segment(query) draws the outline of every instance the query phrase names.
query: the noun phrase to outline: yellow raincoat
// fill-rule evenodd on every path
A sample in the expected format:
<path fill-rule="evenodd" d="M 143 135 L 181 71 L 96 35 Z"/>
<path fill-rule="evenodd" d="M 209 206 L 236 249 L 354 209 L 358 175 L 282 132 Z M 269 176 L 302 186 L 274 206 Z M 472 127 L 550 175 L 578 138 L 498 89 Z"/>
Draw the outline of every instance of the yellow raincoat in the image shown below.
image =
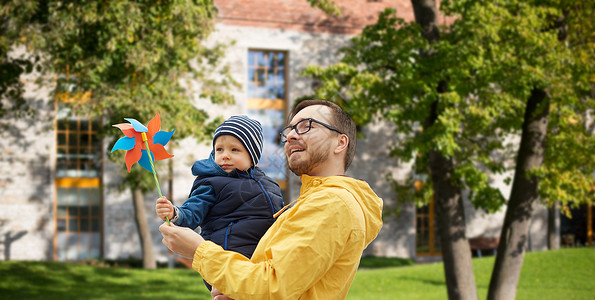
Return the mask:
<path fill-rule="evenodd" d="M 234 252 L 224 250 L 219 246 L 209 241 L 202 243 L 197 249 L 194 256 L 193 268 L 199 272 L 205 280 L 225 294 L 235 299 L 345 299 L 356 273 L 362 252 L 377 235 L 381 228 L 382 200 L 372 190 L 366 182 L 344 176 L 316 177 L 302 175 L 302 185 L 299 198 L 291 205 L 286 206 L 283 212 L 261 239 L 251 259 Z"/>

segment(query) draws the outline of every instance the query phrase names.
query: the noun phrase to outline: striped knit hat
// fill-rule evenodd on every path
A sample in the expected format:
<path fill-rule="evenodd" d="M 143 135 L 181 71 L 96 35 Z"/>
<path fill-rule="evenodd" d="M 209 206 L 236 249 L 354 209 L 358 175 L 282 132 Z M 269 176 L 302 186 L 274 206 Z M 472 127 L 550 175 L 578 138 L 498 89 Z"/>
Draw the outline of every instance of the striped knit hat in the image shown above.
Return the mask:
<path fill-rule="evenodd" d="M 263 145 L 263 133 L 261 124 L 256 120 L 250 118 L 244 115 L 240 116 L 233 116 L 224 122 L 214 131 L 213 144 L 218 137 L 224 135 L 230 135 L 236 138 L 241 142 L 248 152 L 252 160 L 254 166 L 256 166 L 261 157 Z"/>

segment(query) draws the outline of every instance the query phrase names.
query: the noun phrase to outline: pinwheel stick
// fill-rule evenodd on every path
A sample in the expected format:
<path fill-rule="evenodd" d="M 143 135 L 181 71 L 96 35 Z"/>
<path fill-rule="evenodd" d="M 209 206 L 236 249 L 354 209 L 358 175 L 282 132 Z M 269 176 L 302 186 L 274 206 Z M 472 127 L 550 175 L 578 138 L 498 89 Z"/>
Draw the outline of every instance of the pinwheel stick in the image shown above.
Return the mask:
<path fill-rule="evenodd" d="M 156 184 L 160 198 L 162 195 L 160 187 L 156 173 L 154 165 L 152 156 L 150 152 L 147 140 L 147 137 L 145 132 L 141 132 L 142 138 L 145 144 L 147 151 L 147 152 L 151 166 L 152 172 L 153 173 Z M 168 217 L 166 215 L 166 220 L 168 224 L 169 226 L 170 224 L 170 222 Z"/>

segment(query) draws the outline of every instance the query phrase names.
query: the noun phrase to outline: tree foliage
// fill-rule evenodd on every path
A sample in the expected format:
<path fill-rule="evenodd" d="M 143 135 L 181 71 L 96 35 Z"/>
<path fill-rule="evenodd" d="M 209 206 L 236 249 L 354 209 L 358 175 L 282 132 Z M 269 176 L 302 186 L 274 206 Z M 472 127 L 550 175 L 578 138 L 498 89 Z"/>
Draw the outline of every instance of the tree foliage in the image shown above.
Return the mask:
<path fill-rule="evenodd" d="M 540 192 L 544 200 L 571 203 L 590 201 L 589 194 L 595 180 L 591 173 L 595 168 L 595 142 L 592 129 L 592 112 L 595 107 L 592 91 L 594 68 L 592 22 L 589 11 L 593 11 L 592 5 L 582 1 L 562 2 L 492 1 L 443 1 L 442 12 L 455 20 L 442 29 L 439 43 L 430 44 L 422 36 L 420 26 L 398 19 L 392 8 L 381 14 L 377 23 L 368 27 L 352 40 L 352 44 L 342 50 L 342 61 L 327 68 L 310 66 L 305 72 L 322 83 L 316 96 L 334 100 L 351 110 L 359 124 L 366 124 L 379 114 L 396 125 L 396 132 L 405 136 L 390 152 L 403 161 L 415 159 L 418 171 L 423 172 L 427 163 L 426 152 L 436 150 L 456 160 L 455 177 L 458 184 L 471 192 L 470 198 L 477 207 L 490 211 L 498 210 L 505 202 L 505 197 L 490 181 L 490 175 L 503 173 L 513 168 L 511 160 L 516 154 L 515 138 L 520 132 L 526 102 L 534 88 L 546 89 L 551 111 L 545 164 L 533 172 L 541 178 Z M 423 128 L 424 121 L 428 116 L 434 99 L 438 99 L 439 122 L 430 128 Z M 564 24 L 567 40 L 560 40 L 559 23 Z M 445 92 L 438 92 L 437 87 L 444 81 L 449 82 Z M 421 58 L 422 53 L 433 52 L 431 58 Z"/>
<path fill-rule="evenodd" d="M 338 16 L 342 14 L 341 13 L 340 9 L 337 5 L 333 0 L 307 0 L 310 5 L 314 7 L 317 7 L 326 13 L 330 15 Z"/>
<path fill-rule="evenodd" d="M 214 127 L 219 120 L 208 122 L 207 112 L 194 106 L 189 89 L 192 83 L 199 83 L 198 98 L 205 98 L 217 103 L 233 102 L 228 89 L 238 84 L 230 78 L 228 67 L 221 62 L 225 46 L 220 44 L 208 45 L 205 41 L 213 29 L 213 19 L 217 12 L 212 2 L 207 0 L 181 1 L 15 1 L 6 1 L 1 11 L 4 33 L 1 45 L 4 55 L 9 47 L 24 46 L 30 54 L 43 58 L 36 63 L 49 83 L 57 83 L 56 98 L 66 104 L 73 112 L 102 118 L 105 126 L 104 136 L 113 142 L 120 133 L 111 124 L 124 122 L 123 117 L 135 118 L 145 123 L 159 111 L 162 118 L 162 127 L 169 130 L 176 129 L 175 141 L 191 135 L 201 141 Z M 151 181 L 150 176 L 142 172 L 129 184 L 140 187 L 144 190 L 153 189 L 154 185 L 140 184 Z M 21 73 L 27 71 L 35 61 L 25 60 Z M 18 78 L 19 72 L 11 72 Z"/>

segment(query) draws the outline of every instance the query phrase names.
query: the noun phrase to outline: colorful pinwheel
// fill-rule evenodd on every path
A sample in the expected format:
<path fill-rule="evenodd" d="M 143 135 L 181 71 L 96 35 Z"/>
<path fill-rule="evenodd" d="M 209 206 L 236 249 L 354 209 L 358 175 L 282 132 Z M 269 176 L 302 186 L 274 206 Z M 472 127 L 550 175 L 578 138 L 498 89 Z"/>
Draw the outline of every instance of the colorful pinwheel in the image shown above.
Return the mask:
<path fill-rule="evenodd" d="M 130 124 L 123 123 L 114 125 L 113 126 L 118 128 L 124 133 L 125 137 L 120 138 L 113 147 L 111 152 L 115 150 L 126 150 L 125 161 L 129 173 L 133 164 L 137 162 L 140 166 L 153 173 L 156 184 L 160 197 L 162 197 L 162 195 L 154 166 L 153 160 L 161 160 L 174 157 L 168 153 L 164 147 L 169 141 L 174 133 L 175 129 L 170 132 L 160 131 L 161 123 L 158 111 L 156 115 L 152 120 L 151 119 L 146 127 L 135 119 L 129 118 L 125 118 Z M 167 223 L 170 223 L 166 216 Z"/>
<path fill-rule="evenodd" d="M 161 160 L 173 157 L 166 150 L 164 146 L 169 142 L 175 130 L 170 132 L 160 131 L 161 123 L 158 111 L 156 116 L 150 121 L 146 127 L 135 119 L 129 118 L 125 118 L 130 124 L 123 123 L 114 125 L 113 126 L 118 128 L 124 133 L 125 137 L 120 138 L 113 147 L 111 153 L 115 150 L 126 150 L 125 161 L 128 171 L 130 172 L 132 165 L 137 162 L 142 167 L 149 171 L 154 172 L 153 160 Z"/>

